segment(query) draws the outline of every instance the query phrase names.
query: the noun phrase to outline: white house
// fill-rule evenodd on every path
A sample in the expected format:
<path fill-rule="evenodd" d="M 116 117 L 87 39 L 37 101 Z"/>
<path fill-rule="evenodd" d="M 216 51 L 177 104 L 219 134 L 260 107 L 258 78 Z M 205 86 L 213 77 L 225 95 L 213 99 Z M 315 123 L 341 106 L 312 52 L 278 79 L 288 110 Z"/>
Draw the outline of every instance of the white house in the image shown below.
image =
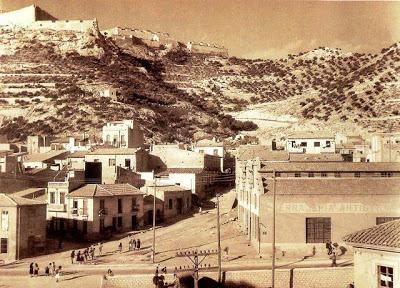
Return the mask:
<path fill-rule="evenodd" d="M 143 133 L 138 124 L 131 120 L 125 120 L 121 121 L 117 121 L 109 122 L 102 128 L 102 139 L 104 144 L 109 145 L 120 148 L 134 148 L 143 147 L 144 141 Z"/>
<path fill-rule="evenodd" d="M 330 153 L 335 153 L 336 148 L 335 143 L 335 136 L 316 132 L 315 133 L 305 132 L 297 132 L 287 137 L 287 141 L 286 150 L 290 153 L 307 153 L 311 154 Z"/>

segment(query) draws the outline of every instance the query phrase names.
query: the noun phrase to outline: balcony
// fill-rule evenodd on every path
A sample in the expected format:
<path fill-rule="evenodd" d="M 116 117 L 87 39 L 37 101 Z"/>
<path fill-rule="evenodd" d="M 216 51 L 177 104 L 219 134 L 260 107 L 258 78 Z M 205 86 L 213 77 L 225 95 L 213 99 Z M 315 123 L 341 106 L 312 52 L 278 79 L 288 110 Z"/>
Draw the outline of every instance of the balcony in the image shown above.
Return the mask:
<path fill-rule="evenodd" d="M 72 208 L 71 210 L 71 214 L 76 216 L 80 215 L 78 214 L 79 210 L 78 208 L 77 208 Z"/>
<path fill-rule="evenodd" d="M 88 216 L 87 209 L 79 208 L 72 208 L 71 210 L 71 214 L 74 216 Z"/>
<path fill-rule="evenodd" d="M 66 212 L 66 204 L 48 204 L 48 211 L 61 212 Z"/>

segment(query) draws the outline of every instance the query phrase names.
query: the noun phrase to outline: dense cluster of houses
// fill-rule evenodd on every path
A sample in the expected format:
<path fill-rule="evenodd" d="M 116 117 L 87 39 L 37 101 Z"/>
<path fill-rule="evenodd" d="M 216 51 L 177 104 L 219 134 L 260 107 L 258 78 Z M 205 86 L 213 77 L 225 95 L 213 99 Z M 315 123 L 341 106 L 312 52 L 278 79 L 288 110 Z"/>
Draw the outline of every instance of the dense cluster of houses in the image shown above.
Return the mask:
<path fill-rule="evenodd" d="M 400 160 L 400 134 L 374 134 L 367 140 L 360 136 L 328 135 L 321 133 L 297 133 L 287 136 L 283 144 L 272 141 L 270 146 L 252 145 L 242 145 L 228 151 L 224 143 L 216 140 L 204 139 L 192 145 L 174 144 L 145 145 L 142 130 L 131 120 L 109 122 L 103 127 L 101 137 L 88 136 L 56 138 L 40 136 L 29 136 L 26 144 L 19 147 L 2 140 L 0 155 L 0 211 L 1 215 L 0 228 L 1 247 L 0 258 L 16 259 L 44 251 L 46 239 L 52 235 L 88 240 L 101 238 L 110 233 L 136 230 L 152 224 L 154 208 L 157 222 L 166 221 L 191 212 L 193 204 L 213 195 L 216 185 L 227 185 L 230 180 L 235 182 L 239 228 L 248 236 L 249 243 L 262 254 L 271 252 L 271 242 L 274 234 L 278 255 L 307 255 L 325 253 L 325 243 L 329 241 L 339 243 L 345 250 L 355 246 L 356 253 L 365 253 L 365 247 L 349 236 L 373 225 L 391 223 L 400 218 Z M 371 263 L 379 262 L 371 251 Z M 33 225 L 28 218 L 34 215 L 37 220 Z"/>
<path fill-rule="evenodd" d="M 219 185 L 221 179 L 234 181 L 233 170 L 234 161 L 223 161 L 230 157 L 224 150 L 222 143 L 215 140 L 202 140 L 190 146 L 177 144 L 145 145 L 142 129 L 134 121 L 125 120 L 106 123 L 99 138 L 87 135 L 62 137 L 57 138 L 37 135 L 28 137 L 26 144 L 13 147 L 3 138 L 0 145 L 0 192 L 5 201 L 0 201 L 0 212 L 3 216 L 1 223 L 1 246 L 0 259 L 16 259 L 42 252 L 46 242 L 46 238 L 57 237 L 87 240 L 99 239 L 111 233 L 137 230 L 152 224 L 154 205 L 157 222 L 171 221 L 180 215 L 189 214 L 192 210 L 192 203 L 199 203 L 212 192 L 214 187 Z M 41 226 L 35 225 L 36 229 L 27 230 L 23 228 L 25 224 L 15 225 L 14 221 L 27 216 L 18 212 L 20 207 L 42 217 Z M 17 207 L 15 216 L 10 207 Z M 24 237 L 20 238 L 22 228 Z"/>

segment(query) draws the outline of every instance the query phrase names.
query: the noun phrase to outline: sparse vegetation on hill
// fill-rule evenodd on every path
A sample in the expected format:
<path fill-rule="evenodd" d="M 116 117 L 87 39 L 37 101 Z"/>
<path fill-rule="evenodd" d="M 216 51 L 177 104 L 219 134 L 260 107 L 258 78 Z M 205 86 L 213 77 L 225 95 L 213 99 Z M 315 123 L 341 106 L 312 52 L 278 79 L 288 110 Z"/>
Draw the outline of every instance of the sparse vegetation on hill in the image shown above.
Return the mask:
<path fill-rule="evenodd" d="M 231 136 L 240 131 L 258 129 L 253 122 L 236 120 L 227 113 L 247 110 L 253 105 L 283 101 L 279 112 L 294 116 L 303 121 L 319 120 L 327 123 L 348 122 L 364 127 L 383 128 L 384 121 L 369 121 L 381 117 L 391 117 L 399 115 L 400 103 L 386 100 L 399 98 L 400 46 L 398 42 L 377 54 L 343 53 L 339 50 L 320 47 L 311 51 L 276 60 L 253 60 L 194 53 L 184 48 L 148 47 L 143 43 L 129 44 L 102 37 L 98 31 L 80 32 L 43 30 L 3 27 L 0 36 L 0 85 L 0 108 L 5 111 L 9 108 L 18 108 L 22 112 L 14 119 L 7 114 L 1 125 L 0 133 L 8 133 L 11 139 L 18 140 L 35 133 L 63 133 L 81 131 L 92 127 L 100 128 L 106 121 L 132 117 L 145 127 L 146 136 L 157 141 L 172 140 L 190 141 L 195 133 L 200 132 L 221 137 Z M 101 87 L 114 87 L 120 90 L 118 102 L 98 96 Z M 5 99 L 15 99 L 15 104 L 11 104 Z"/>

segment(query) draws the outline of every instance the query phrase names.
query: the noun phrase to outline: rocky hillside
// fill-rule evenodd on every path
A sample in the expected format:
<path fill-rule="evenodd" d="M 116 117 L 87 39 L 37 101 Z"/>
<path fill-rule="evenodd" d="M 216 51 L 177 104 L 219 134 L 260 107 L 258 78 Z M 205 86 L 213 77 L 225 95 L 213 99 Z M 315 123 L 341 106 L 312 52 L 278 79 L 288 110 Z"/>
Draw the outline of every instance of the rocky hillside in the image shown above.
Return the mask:
<path fill-rule="evenodd" d="M 231 136 L 243 130 L 252 131 L 259 125 L 259 129 L 249 133 L 257 136 L 299 129 L 325 129 L 330 126 L 333 131 L 352 129 L 356 131 L 386 130 L 389 122 L 392 130 L 398 128 L 396 118 L 400 116 L 399 76 L 400 64 L 400 44 L 396 43 L 376 54 L 344 53 L 340 50 L 321 47 L 311 51 L 276 60 L 252 60 L 206 54 L 194 54 L 181 47 L 170 49 L 165 47 L 151 48 L 140 42 L 130 45 L 119 45 L 110 38 L 104 38 L 98 31 L 76 32 L 11 28 L 3 27 L 0 36 L 0 118 L 1 123 L 0 133 L 7 133 L 11 139 L 20 140 L 32 133 L 69 133 L 100 128 L 108 119 L 135 118 L 145 129 L 147 138 L 157 141 L 186 141 L 208 134 L 221 137 Z M 110 86 L 118 88 L 121 93 L 117 101 L 99 97 L 98 92 L 102 89 Z"/>
<path fill-rule="evenodd" d="M 177 140 L 190 141 L 196 133 L 201 135 L 211 121 L 216 124 L 212 129 L 212 133 L 221 137 L 231 136 L 241 130 L 249 130 L 257 128 L 253 123 L 238 121 L 214 107 L 164 81 L 165 68 L 163 61 L 154 57 L 143 57 L 138 53 L 131 53 L 120 48 L 111 39 L 106 39 L 95 29 L 87 32 L 40 30 L 32 30 L 21 28 L 8 28 L 4 26 L 0 32 L 0 106 L 2 118 L 0 133 L 8 134 L 10 139 L 23 140 L 27 135 L 35 133 L 46 134 L 58 134 L 85 131 L 96 132 L 107 121 L 127 118 L 134 119 L 144 127 L 147 138 L 162 142 Z M 118 88 L 121 94 L 116 102 L 99 96 L 99 91 L 108 87 Z"/>

